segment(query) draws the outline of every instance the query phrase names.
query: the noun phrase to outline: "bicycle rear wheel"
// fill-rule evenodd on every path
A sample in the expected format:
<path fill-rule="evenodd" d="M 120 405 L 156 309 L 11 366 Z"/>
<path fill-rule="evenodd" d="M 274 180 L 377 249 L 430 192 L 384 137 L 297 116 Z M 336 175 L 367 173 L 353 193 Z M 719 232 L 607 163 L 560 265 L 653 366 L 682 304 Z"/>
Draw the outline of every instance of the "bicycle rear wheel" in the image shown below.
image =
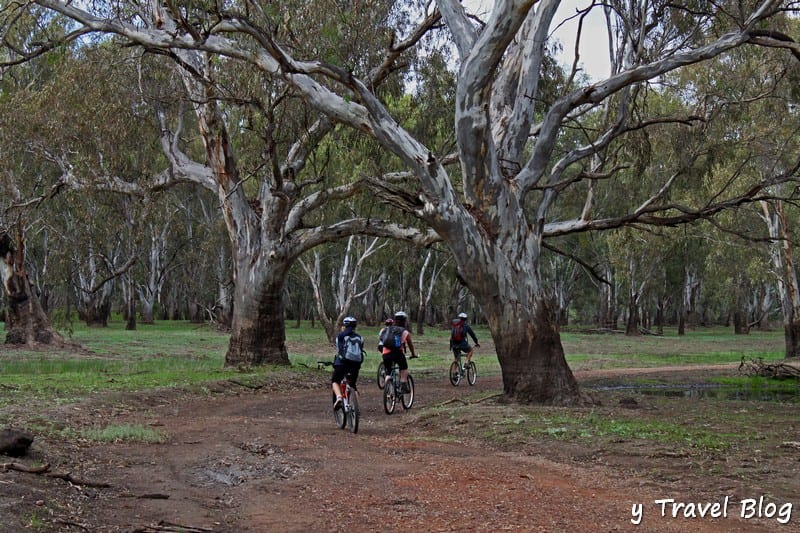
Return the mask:
<path fill-rule="evenodd" d="M 383 398 L 383 403 L 386 414 L 391 414 L 394 412 L 397 398 L 394 380 L 389 376 L 386 380 L 384 389 Z"/>
<path fill-rule="evenodd" d="M 475 362 L 471 361 L 467 367 L 467 374 L 466 374 L 469 385 L 475 385 L 477 376 L 477 368 Z"/>
<path fill-rule="evenodd" d="M 450 381 L 453 386 L 458 386 L 459 382 L 460 384 L 461 375 L 458 361 L 453 361 L 450 366 L 449 373 L 449 377 Z"/>
<path fill-rule="evenodd" d="M 357 433 L 358 429 L 360 412 L 358 402 L 358 391 L 352 390 L 349 396 L 349 409 L 347 413 L 347 425 L 352 433 Z"/>
<path fill-rule="evenodd" d="M 403 406 L 406 410 L 411 408 L 414 400 L 414 384 L 412 376 L 409 374 L 407 378 L 407 382 L 409 390 L 409 392 L 400 395 L 401 402 Z"/>
<path fill-rule="evenodd" d="M 335 422 L 337 427 L 341 429 L 345 427 L 346 421 L 346 416 L 344 411 L 343 406 L 337 409 L 333 409 L 333 414 Z M 336 395 L 332 393 L 332 404 L 335 404 L 336 400 Z"/>
<path fill-rule="evenodd" d="M 385 384 L 387 375 L 386 368 L 383 362 L 381 362 L 378 367 L 377 372 L 377 384 L 380 389 L 384 389 Z"/>

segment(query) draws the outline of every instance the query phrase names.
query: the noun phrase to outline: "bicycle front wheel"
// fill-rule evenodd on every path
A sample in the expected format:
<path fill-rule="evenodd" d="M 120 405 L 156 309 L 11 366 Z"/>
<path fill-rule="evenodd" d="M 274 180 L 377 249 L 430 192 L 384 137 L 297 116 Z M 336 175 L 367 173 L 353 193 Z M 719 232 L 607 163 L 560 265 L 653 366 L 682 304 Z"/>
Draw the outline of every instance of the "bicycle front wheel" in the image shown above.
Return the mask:
<path fill-rule="evenodd" d="M 360 412 L 359 410 L 358 397 L 358 391 L 352 390 L 349 396 L 349 409 L 347 415 L 347 425 L 352 433 L 357 433 L 358 429 Z"/>
<path fill-rule="evenodd" d="M 386 414 L 391 414 L 394 412 L 396 403 L 396 392 L 394 382 L 389 376 L 385 383 L 384 391 L 383 396 L 383 403 Z"/>
<path fill-rule="evenodd" d="M 475 362 L 471 361 L 467 368 L 467 380 L 470 386 L 475 385 L 477 377 L 477 370 Z"/>
<path fill-rule="evenodd" d="M 342 405 L 342 407 L 336 408 L 333 409 L 333 414 L 335 422 L 338 428 L 344 428 L 346 424 L 346 417 L 345 412 Z M 332 404 L 335 405 L 336 399 L 336 395 L 332 393 Z"/>
<path fill-rule="evenodd" d="M 453 361 L 450 366 L 449 373 L 449 377 L 450 381 L 453 386 L 458 386 L 459 382 L 460 382 L 461 376 L 459 365 L 458 361 Z"/>
<path fill-rule="evenodd" d="M 386 380 L 386 368 L 383 362 L 381 362 L 378 367 L 377 372 L 377 384 L 380 389 L 384 389 Z"/>
<path fill-rule="evenodd" d="M 400 395 L 402 404 L 405 410 L 410 409 L 413 403 L 414 399 L 414 382 L 412 376 L 409 374 L 407 378 L 407 383 L 409 390 L 409 392 Z"/>

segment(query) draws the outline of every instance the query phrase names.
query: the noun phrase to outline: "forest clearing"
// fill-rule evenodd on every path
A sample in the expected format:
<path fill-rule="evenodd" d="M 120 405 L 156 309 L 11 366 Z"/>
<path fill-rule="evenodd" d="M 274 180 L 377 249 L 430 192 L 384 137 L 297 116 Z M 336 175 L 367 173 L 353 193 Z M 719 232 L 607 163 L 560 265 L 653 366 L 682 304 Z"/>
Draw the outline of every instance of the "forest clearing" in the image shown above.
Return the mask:
<path fill-rule="evenodd" d="M 412 361 L 417 393 L 413 407 L 390 416 L 384 414 L 375 377 L 376 357 L 369 355 L 359 379 L 363 410 L 358 434 L 336 429 L 330 409 L 329 370 L 319 371 L 310 363 L 332 357 L 321 330 L 288 329 L 294 367 L 232 372 L 193 382 L 192 369 L 206 373 L 206 359 L 215 360 L 219 371 L 227 335 L 188 324 L 160 325 L 129 333 L 113 322 L 107 330 L 76 329 L 74 337 L 90 350 L 78 353 L 25 352 L 18 349 L 0 351 L 0 421 L 36 435 L 28 455 L 0 458 L 0 513 L 3 531 L 338 531 L 346 525 L 356 531 L 420 530 L 627 531 L 796 531 L 800 481 L 795 474 L 800 445 L 797 441 L 797 385 L 743 376 L 738 369 L 741 356 L 770 359 L 781 351 L 782 335 L 770 331 L 738 337 L 722 330 L 692 331 L 685 336 L 627 338 L 620 334 L 563 333 L 567 356 L 583 388 L 599 401 L 597 406 L 569 408 L 519 405 L 500 401 L 501 383 L 492 344 L 487 342 L 475 359 L 479 373 L 475 386 L 449 384 L 446 333 L 434 330 L 416 340 L 422 358 Z M 703 394 L 702 390 L 785 390 L 784 400 Z M 672 518 L 669 500 L 684 504 Z M 31 374 L 19 373 L 24 358 Z M 144 384 L 148 375 L 165 382 Z M 159 369 L 143 366 L 158 359 Z"/>

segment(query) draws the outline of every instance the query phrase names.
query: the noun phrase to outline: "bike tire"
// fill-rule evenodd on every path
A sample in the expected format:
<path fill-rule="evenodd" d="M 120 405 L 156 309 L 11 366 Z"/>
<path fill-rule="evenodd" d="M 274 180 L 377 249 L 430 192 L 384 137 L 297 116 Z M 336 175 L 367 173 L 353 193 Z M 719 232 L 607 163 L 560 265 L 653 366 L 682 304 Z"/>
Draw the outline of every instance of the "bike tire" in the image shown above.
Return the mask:
<path fill-rule="evenodd" d="M 450 366 L 449 372 L 449 376 L 450 382 L 453 386 L 458 386 L 460 382 L 461 376 L 459 365 L 458 361 L 453 361 Z"/>
<path fill-rule="evenodd" d="M 343 408 L 333 409 L 333 414 L 335 422 L 338 428 L 343 429 L 346 423 L 346 415 Z M 332 406 L 336 401 L 336 395 L 332 393 Z"/>
<path fill-rule="evenodd" d="M 377 372 L 377 384 L 380 389 L 384 389 L 386 380 L 386 368 L 383 362 L 381 362 L 378 367 Z"/>
<path fill-rule="evenodd" d="M 349 409 L 347 415 L 347 423 L 349 428 L 352 433 L 357 433 L 359 425 L 359 421 L 360 413 L 358 401 L 358 394 L 356 390 L 351 391 L 349 399 L 350 401 Z"/>
<path fill-rule="evenodd" d="M 477 377 L 477 368 L 475 362 L 471 361 L 467 368 L 467 380 L 470 386 L 475 385 Z"/>
<path fill-rule="evenodd" d="M 384 389 L 383 398 L 383 403 L 386 414 L 391 414 L 394 412 L 397 398 L 395 387 L 393 380 L 390 378 L 386 380 Z"/>
<path fill-rule="evenodd" d="M 408 387 L 410 392 L 401 394 L 400 397 L 403 408 L 407 410 L 410 409 L 413 404 L 415 391 L 413 379 L 410 373 L 407 378 Z"/>

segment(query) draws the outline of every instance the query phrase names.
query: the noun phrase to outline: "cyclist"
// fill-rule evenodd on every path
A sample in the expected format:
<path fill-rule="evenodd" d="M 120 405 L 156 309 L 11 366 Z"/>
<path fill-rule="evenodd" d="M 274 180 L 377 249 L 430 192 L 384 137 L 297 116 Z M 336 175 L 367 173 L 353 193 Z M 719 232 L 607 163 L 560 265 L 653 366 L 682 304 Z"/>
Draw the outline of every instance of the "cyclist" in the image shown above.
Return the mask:
<path fill-rule="evenodd" d="M 467 322 L 468 315 L 462 311 L 452 322 L 450 344 L 450 348 L 453 352 L 454 357 L 454 361 L 458 362 L 457 351 L 460 350 L 467 353 L 467 357 L 465 365 L 469 365 L 475 348 L 469 344 L 467 336 L 469 335 L 473 340 L 476 347 L 480 347 L 477 337 L 471 327 Z"/>
<path fill-rule="evenodd" d="M 396 361 L 400 370 L 400 393 L 406 393 L 411 392 L 407 382 L 408 374 L 408 365 L 405 354 L 406 346 L 410 350 L 412 359 L 417 357 L 410 333 L 406 328 L 407 320 L 407 314 L 402 311 L 397 311 L 394 316 L 394 324 L 385 328 L 386 332 L 383 338 L 383 361 L 388 373 Z"/>
<path fill-rule="evenodd" d="M 359 372 L 363 359 L 363 338 L 355 332 L 357 321 L 354 317 L 349 316 L 343 319 L 344 329 L 337 335 L 336 342 L 337 353 L 334 359 L 332 377 L 331 375 L 332 390 L 336 397 L 334 409 L 340 408 L 343 400 L 340 382 L 348 373 L 351 387 L 356 390 L 356 386 Z"/>

